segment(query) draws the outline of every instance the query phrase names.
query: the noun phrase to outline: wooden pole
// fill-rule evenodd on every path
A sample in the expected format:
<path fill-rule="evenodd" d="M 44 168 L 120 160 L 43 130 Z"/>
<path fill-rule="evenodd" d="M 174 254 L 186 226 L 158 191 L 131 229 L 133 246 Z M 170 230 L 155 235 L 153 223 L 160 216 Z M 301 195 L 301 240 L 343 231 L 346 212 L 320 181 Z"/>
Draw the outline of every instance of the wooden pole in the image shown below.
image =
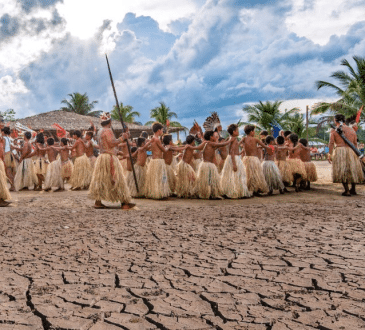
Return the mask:
<path fill-rule="evenodd" d="M 309 107 L 307 104 L 306 109 L 306 132 L 307 130 L 306 134 L 307 140 L 309 144 L 309 134 L 308 130 L 309 124 Z"/>
<path fill-rule="evenodd" d="M 179 129 L 177 132 L 177 140 L 179 141 L 180 140 L 179 135 Z"/>

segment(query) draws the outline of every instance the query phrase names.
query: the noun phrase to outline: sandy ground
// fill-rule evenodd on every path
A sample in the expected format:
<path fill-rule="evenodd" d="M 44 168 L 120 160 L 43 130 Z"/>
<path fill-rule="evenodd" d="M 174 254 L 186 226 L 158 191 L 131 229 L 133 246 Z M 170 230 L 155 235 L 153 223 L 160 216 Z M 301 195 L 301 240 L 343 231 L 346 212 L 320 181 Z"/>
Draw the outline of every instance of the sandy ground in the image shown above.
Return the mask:
<path fill-rule="evenodd" d="M 129 212 L 118 209 L 94 210 L 86 192 L 64 192 L 60 193 L 28 192 L 14 193 L 12 206 L 0 209 L 1 218 L 0 261 L 0 329 L 76 329 L 107 330 L 130 329 L 275 329 L 365 329 L 365 263 L 364 244 L 365 186 L 358 187 L 359 196 L 347 198 L 340 196 L 341 186 L 330 184 L 330 166 L 325 162 L 317 162 L 320 181 L 310 191 L 242 200 L 209 201 L 172 199 L 164 202 L 137 199 L 137 207 Z"/>

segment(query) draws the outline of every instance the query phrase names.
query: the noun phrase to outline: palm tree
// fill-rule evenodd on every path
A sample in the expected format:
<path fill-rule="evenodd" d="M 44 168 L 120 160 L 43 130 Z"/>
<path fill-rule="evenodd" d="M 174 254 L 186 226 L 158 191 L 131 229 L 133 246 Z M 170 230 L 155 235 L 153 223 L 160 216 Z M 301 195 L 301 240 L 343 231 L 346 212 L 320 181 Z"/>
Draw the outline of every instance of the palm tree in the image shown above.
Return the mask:
<path fill-rule="evenodd" d="M 102 111 L 91 111 L 94 107 L 98 102 L 99 101 L 95 101 L 89 102 L 89 98 L 87 95 L 87 93 L 83 94 L 77 93 L 67 94 L 70 98 L 70 100 L 64 99 L 60 102 L 67 105 L 59 110 L 62 110 L 70 112 L 74 112 L 81 115 L 91 116 L 96 117 L 100 115 Z"/>
<path fill-rule="evenodd" d="M 165 126 L 176 127 L 183 127 L 179 122 L 175 121 L 171 121 L 171 118 L 177 118 L 177 114 L 174 112 L 170 111 L 170 108 L 166 106 L 167 105 L 163 102 L 159 102 L 160 106 L 155 108 L 150 111 L 150 117 L 156 119 L 153 121 L 148 121 L 145 125 L 149 126 L 150 125 L 157 121 L 158 122 Z"/>
<path fill-rule="evenodd" d="M 304 114 L 299 113 L 295 113 L 295 114 L 290 116 L 285 122 L 285 128 L 295 133 L 300 137 L 301 137 L 305 138 L 307 134 L 306 124 L 306 120 L 305 119 Z M 311 126 L 312 127 L 308 127 L 308 136 L 313 138 L 316 134 L 316 128 Z M 308 124 L 311 125 L 317 124 L 315 121 L 310 118 L 308 118 Z"/>
<path fill-rule="evenodd" d="M 260 100 L 259 103 L 252 105 L 248 105 L 243 108 L 242 111 L 248 114 L 248 121 L 251 123 L 255 123 L 257 127 L 261 130 L 266 130 L 270 131 L 272 128 L 272 124 L 276 122 L 283 126 L 288 119 L 289 119 L 291 115 L 299 111 L 299 108 L 294 108 L 289 111 L 285 110 L 284 114 L 280 112 L 279 108 L 283 101 L 277 101 L 273 102 L 267 101 L 264 103 Z M 242 123 L 239 125 L 244 125 L 248 123 Z"/>
<path fill-rule="evenodd" d="M 343 71 L 337 71 L 332 73 L 330 77 L 334 78 L 340 83 L 340 87 L 332 83 L 324 81 L 317 81 L 316 86 L 318 90 L 322 88 L 328 88 L 333 89 L 340 98 L 340 99 L 332 103 L 321 102 L 315 105 L 312 110 L 312 114 L 320 114 L 328 111 L 333 113 L 338 112 L 343 114 L 347 117 L 355 115 L 361 106 L 365 106 L 365 59 L 354 55 L 353 59 L 357 65 L 355 70 L 346 59 L 342 60 L 341 65 L 346 67 L 350 73 Z M 365 118 L 363 114 L 363 119 Z"/>
<path fill-rule="evenodd" d="M 122 114 L 123 121 L 127 123 L 135 123 L 135 117 L 139 117 L 140 115 L 140 113 L 136 111 L 133 111 L 133 107 L 129 105 L 124 106 L 123 103 L 120 103 L 120 107 L 119 107 Z M 113 120 L 117 120 L 120 121 L 120 114 L 118 108 L 117 110 L 117 106 L 114 106 L 112 111 L 111 112 L 111 116 Z"/>

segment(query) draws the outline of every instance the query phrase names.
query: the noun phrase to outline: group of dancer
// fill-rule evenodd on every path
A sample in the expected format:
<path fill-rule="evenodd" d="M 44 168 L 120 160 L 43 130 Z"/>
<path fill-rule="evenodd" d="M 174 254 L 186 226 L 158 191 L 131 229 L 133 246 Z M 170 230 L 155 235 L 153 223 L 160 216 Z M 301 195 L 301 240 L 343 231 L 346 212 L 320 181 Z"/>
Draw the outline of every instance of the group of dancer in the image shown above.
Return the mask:
<path fill-rule="evenodd" d="M 17 143 L 10 138 L 10 127 L 3 127 L 0 142 L 0 206 L 9 206 L 10 191 L 20 191 L 26 189 L 62 191 L 65 182 L 69 182 L 72 190 L 88 189 L 89 197 L 95 201 L 94 208 L 106 208 L 102 201 L 119 202 L 124 210 L 133 208 L 132 198 L 147 198 L 161 200 L 174 196 L 181 198 L 221 199 L 224 198 L 237 199 L 255 196 L 270 195 L 276 190 L 282 195 L 292 186 L 297 193 L 303 189 L 310 189 L 310 183 L 317 180 L 316 166 L 311 162 L 310 150 L 307 139 L 299 139 L 297 134 L 283 130 L 276 139 L 266 131 L 260 131 L 259 138 L 255 136 L 255 126 L 247 124 L 244 128 L 245 136 L 239 140 L 239 128 L 237 124 L 228 125 L 229 139 L 221 137 L 222 127 L 217 114 L 213 113 L 204 123 L 205 133 L 196 122 L 184 144 L 178 146 L 173 144 L 172 136 L 164 133 L 164 126 L 157 122 L 152 125 L 153 136 L 151 137 L 144 131 L 134 144 L 130 138 L 128 127 L 124 125 L 124 132 L 119 138 L 115 138 L 110 113 L 103 113 L 100 118 L 101 129 L 97 133 L 94 127 L 83 135 L 80 131 L 74 131 L 71 138 L 62 137 L 59 141 L 42 133 L 32 136 L 31 132 L 25 132 L 21 143 Z M 333 158 L 333 181 L 343 183 L 345 190 L 344 195 L 356 194 L 356 183 L 362 183 L 364 179 L 360 161 L 352 150 L 346 145 L 338 134 L 332 130 L 329 148 L 331 156 L 335 143 L 336 148 Z M 344 120 L 343 115 L 336 115 L 335 123 L 344 127 L 343 131 L 356 145 L 356 132 L 350 127 L 343 125 Z M 6 182 L 10 181 L 10 190 Z"/>

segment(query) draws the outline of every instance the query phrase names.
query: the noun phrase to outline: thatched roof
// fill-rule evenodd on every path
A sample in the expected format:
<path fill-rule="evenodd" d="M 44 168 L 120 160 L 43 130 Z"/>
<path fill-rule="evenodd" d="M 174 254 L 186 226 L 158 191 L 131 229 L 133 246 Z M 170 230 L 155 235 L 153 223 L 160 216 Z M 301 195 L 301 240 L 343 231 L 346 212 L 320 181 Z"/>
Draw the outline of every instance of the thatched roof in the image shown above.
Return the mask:
<path fill-rule="evenodd" d="M 17 120 L 15 120 L 25 126 L 30 127 L 33 131 L 38 131 L 42 129 L 45 131 L 53 132 L 57 131 L 52 126 L 55 122 L 66 130 L 71 132 L 77 130 L 86 130 L 90 127 L 92 122 L 97 129 L 101 128 L 100 122 L 99 118 L 77 114 L 72 112 L 68 112 L 63 110 L 56 110 L 48 112 L 42 113 L 32 116 Z M 132 137 L 139 136 L 142 131 L 147 131 L 149 135 L 153 135 L 151 126 L 142 126 L 134 124 L 126 123 L 129 128 Z M 119 134 L 122 130 L 121 122 L 113 120 L 112 125 L 113 129 Z M 182 131 L 184 128 L 171 128 L 170 132 Z"/>

